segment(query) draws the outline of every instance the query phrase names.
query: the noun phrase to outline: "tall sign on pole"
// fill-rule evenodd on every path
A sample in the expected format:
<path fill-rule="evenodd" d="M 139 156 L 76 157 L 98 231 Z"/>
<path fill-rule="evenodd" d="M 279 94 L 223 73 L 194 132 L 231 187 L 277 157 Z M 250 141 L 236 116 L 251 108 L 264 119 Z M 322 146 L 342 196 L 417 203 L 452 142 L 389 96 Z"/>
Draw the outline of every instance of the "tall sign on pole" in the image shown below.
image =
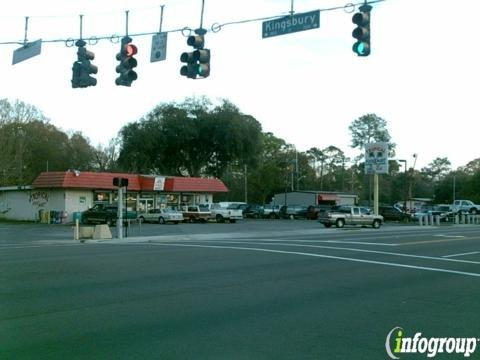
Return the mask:
<path fill-rule="evenodd" d="M 375 143 L 370 143 L 365 146 L 365 174 L 388 174 L 388 143 L 382 142 Z"/>
<path fill-rule="evenodd" d="M 366 145 L 365 150 L 365 174 L 374 174 L 374 213 L 378 215 L 379 211 L 379 189 L 378 174 L 388 174 L 388 143 L 382 142 L 375 143 L 371 143 Z"/>

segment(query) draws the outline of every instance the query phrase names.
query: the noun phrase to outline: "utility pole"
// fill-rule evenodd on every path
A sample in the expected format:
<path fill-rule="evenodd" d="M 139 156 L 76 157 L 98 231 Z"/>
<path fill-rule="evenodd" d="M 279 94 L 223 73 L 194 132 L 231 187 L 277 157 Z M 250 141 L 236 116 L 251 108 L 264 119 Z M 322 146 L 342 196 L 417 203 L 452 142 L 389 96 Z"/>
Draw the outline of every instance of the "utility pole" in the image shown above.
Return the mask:
<path fill-rule="evenodd" d="M 244 191 L 245 203 L 248 203 L 247 198 L 248 200 L 247 193 L 247 164 L 245 164 L 244 167 Z"/>
<path fill-rule="evenodd" d="M 117 217 L 118 217 L 117 222 L 117 238 L 122 240 L 123 236 L 123 187 L 118 187 L 118 199 L 117 203 L 118 207 L 117 212 L 118 210 Z"/>
<path fill-rule="evenodd" d="M 299 188 L 299 182 L 298 165 L 298 151 L 295 150 L 296 157 L 295 162 L 295 170 L 297 186 L 296 187 L 297 191 Z"/>
<path fill-rule="evenodd" d="M 453 178 L 453 202 L 451 203 L 455 202 L 456 198 L 456 175 L 454 175 Z"/>

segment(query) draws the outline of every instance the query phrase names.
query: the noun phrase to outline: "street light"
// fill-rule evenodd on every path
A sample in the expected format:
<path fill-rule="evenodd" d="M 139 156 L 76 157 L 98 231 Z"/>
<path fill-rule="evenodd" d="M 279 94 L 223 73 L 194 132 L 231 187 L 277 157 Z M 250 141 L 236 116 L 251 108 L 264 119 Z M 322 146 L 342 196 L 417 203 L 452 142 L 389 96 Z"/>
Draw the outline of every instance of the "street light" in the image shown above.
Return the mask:
<path fill-rule="evenodd" d="M 307 174 L 303 175 L 299 177 L 297 175 L 297 191 L 300 190 L 299 185 L 300 180 L 307 177 Z"/>
<path fill-rule="evenodd" d="M 410 170 L 411 177 L 409 178 L 408 187 L 408 197 L 411 202 L 412 198 L 412 188 L 414 184 L 415 179 L 414 174 L 416 164 L 418 157 L 418 153 L 415 153 L 412 155 L 414 159 L 414 163 Z"/>
<path fill-rule="evenodd" d="M 404 179 L 404 211 L 407 211 L 407 205 L 406 207 L 407 201 L 407 160 L 398 160 L 398 162 L 403 162 L 405 166 Z"/>

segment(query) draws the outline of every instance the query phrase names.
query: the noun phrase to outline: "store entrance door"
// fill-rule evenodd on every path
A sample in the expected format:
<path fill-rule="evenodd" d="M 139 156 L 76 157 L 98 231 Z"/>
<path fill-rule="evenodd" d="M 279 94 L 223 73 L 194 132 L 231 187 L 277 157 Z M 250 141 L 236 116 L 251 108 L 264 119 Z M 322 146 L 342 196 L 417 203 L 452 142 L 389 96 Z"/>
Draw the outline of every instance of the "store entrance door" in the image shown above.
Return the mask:
<path fill-rule="evenodd" d="M 149 198 L 147 199 L 139 199 L 138 203 L 138 207 L 137 211 L 140 213 L 143 213 L 148 211 L 149 210 L 153 209 L 154 204 L 154 200 L 153 198 Z"/>

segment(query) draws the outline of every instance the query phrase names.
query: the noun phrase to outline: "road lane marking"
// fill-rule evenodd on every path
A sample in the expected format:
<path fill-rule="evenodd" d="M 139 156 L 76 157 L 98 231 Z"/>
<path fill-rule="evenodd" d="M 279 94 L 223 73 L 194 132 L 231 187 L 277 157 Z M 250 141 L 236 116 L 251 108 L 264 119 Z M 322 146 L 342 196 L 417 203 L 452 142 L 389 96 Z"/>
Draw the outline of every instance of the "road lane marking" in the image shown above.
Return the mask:
<path fill-rule="evenodd" d="M 321 242 L 330 243 L 351 244 L 370 245 L 390 246 L 397 246 L 401 244 L 393 243 L 381 243 L 363 242 L 351 241 L 333 240 L 326 240 L 324 241 L 318 241 Z"/>
<path fill-rule="evenodd" d="M 282 254 L 297 255 L 314 257 L 346 261 L 370 264 L 381 265 L 395 267 L 429 271 L 447 273 L 475 277 L 480 277 L 480 273 L 465 272 L 461 271 L 438 268 L 419 266 L 396 263 L 352 258 L 320 254 L 279 250 L 260 248 L 225 246 L 207 245 L 185 244 L 152 243 L 146 243 L 149 245 L 160 246 L 183 247 L 191 247 L 204 248 L 221 249 L 238 250 L 249 251 L 266 252 Z"/>
<path fill-rule="evenodd" d="M 398 246 L 401 244 L 394 243 L 390 243 L 368 242 L 355 241 L 341 240 L 322 240 L 300 239 L 277 239 L 259 238 L 258 241 L 273 242 L 271 243 L 280 242 L 292 241 L 297 242 L 321 243 L 327 243 L 350 244 L 369 245 L 378 246 L 386 246 L 391 247 Z M 216 240 L 219 241 L 224 241 L 222 240 Z M 209 239 L 205 241 L 210 241 Z M 247 241 L 248 239 L 244 240 Z M 227 241 L 231 240 L 224 240 Z M 235 239 L 238 240 L 240 239 Z"/>
<path fill-rule="evenodd" d="M 78 246 L 83 245 L 85 244 L 76 243 L 72 243 L 70 244 L 44 244 L 38 245 L 30 244 L 32 245 L 27 244 L 23 245 L 18 244 L 14 244 L 0 245 L 0 249 L 18 249 L 29 248 L 50 247 L 61 247 Z"/>
<path fill-rule="evenodd" d="M 474 264 L 480 265 L 479 261 L 464 260 L 456 259 L 450 259 L 445 256 L 441 257 L 436 257 L 421 255 L 408 254 L 402 253 L 390 252 L 371 250 L 352 248 L 330 246 L 314 245 L 303 244 L 293 243 L 287 243 L 261 242 L 264 240 L 258 241 L 232 241 L 228 240 L 223 242 L 240 244 L 263 245 L 291 246 L 294 247 L 306 247 L 326 249 L 337 250 L 343 250 L 347 251 L 369 253 L 385 255 L 423 259 L 431 260 L 446 261 L 452 262 Z M 215 243 L 223 241 L 218 240 L 204 241 L 207 242 L 213 242 Z"/>
<path fill-rule="evenodd" d="M 444 258 L 448 258 L 462 256 L 471 255 L 480 253 L 480 251 L 476 251 L 474 252 L 462 253 L 458 254 L 446 255 L 442 257 Z"/>
<path fill-rule="evenodd" d="M 459 238 L 464 238 L 467 236 L 459 235 L 453 235 L 441 234 L 437 234 L 432 236 L 438 237 L 442 237 Z"/>
<path fill-rule="evenodd" d="M 454 238 L 446 239 L 432 240 L 428 240 L 414 241 L 410 242 L 400 243 L 399 246 L 411 245 L 426 244 L 438 243 L 449 242 L 457 241 L 472 240 L 476 240 L 480 239 L 479 237 L 466 237 L 462 238 Z"/>

